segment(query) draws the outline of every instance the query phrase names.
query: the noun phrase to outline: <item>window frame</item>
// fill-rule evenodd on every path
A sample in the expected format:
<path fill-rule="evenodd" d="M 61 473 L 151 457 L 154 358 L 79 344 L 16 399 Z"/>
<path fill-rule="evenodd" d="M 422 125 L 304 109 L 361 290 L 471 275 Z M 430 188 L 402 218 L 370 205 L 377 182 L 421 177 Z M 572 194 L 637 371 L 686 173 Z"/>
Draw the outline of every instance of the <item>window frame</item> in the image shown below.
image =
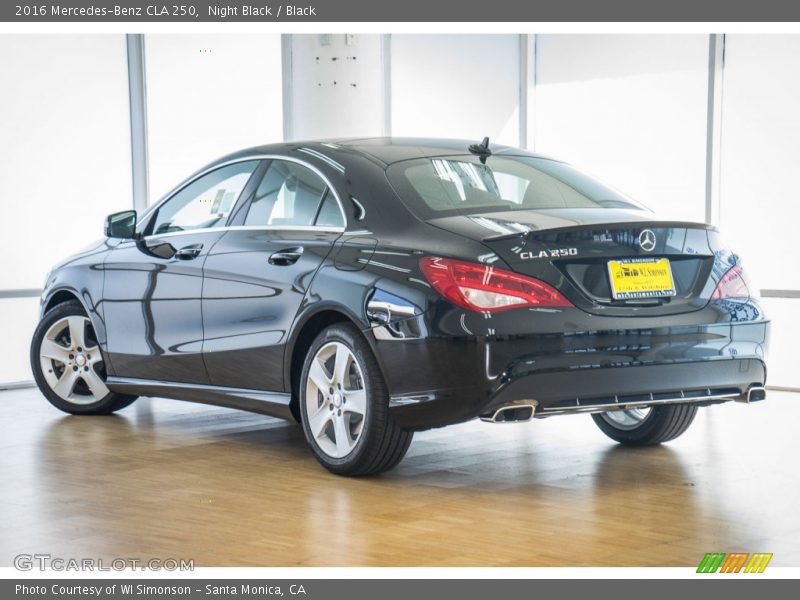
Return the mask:
<path fill-rule="evenodd" d="M 216 231 L 243 230 L 268 231 L 272 230 L 344 232 L 348 225 L 347 213 L 338 192 L 329 179 L 319 168 L 303 160 L 281 154 L 255 154 L 228 160 L 208 167 L 195 174 L 180 184 L 156 203 L 147 208 L 139 219 L 142 226 L 139 236 L 143 239 L 160 238 Z M 326 186 L 327 192 L 332 194 L 338 205 L 344 224 L 340 227 L 331 227 L 311 225 L 305 226 L 246 226 L 237 222 L 245 217 L 249 209 L 254 190 L 250 189 L 255 181 L 260 182 L 273 160 L 281 160 L 296 163 L 309 169 L 322 179 Z M 250 161 L 261 161 L 252 174 L 232 209 L 224 226 L 156 234 L 151 234 L 150 229 L 159 210 L 168 202 L 187 187 L 206 175 L 212 172 L 230 165 Z M 324 199 L 324 194 L 320 204 Z"/>

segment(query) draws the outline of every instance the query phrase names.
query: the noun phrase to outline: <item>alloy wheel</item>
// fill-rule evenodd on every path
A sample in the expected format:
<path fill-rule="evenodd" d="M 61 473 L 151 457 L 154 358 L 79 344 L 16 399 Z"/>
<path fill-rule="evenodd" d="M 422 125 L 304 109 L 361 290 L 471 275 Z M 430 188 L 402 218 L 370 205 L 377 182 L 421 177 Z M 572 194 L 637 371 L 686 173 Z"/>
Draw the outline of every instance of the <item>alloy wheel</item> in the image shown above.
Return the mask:
<path fill-rule="evenodd" d="M 622 430 L 633 430 L 640 426 L 647 418 L 650 414 L 652 408 L 646 407 L 641 408 L 635 408 L 618 410 L 601 413 L 602 418 L 611 425 L 616 428 Z"/>
<path fill-rule="evenodd" d="M 309 429 L 320 450 L 332 458 L 343 458 L 353 451 L 362 434 L 367 413 L 367 397 L 362 368 L 354 354 L 345 344 L 335 341 L 321 346 L 313 358 L 307 377 L 305 398 Z"/>
<path fill-rule="evenodd" d="M 41 370 L 47 383 L 54 393 L 67 402 L 79 405 L 93 404 L 107 396 L 109 392 L 104 380 L 105 370 L 102 357 L 89 318 L 85 316 L 74 315 L 65 317 L 55 322 L 46 332 L 39 347 Z"/>

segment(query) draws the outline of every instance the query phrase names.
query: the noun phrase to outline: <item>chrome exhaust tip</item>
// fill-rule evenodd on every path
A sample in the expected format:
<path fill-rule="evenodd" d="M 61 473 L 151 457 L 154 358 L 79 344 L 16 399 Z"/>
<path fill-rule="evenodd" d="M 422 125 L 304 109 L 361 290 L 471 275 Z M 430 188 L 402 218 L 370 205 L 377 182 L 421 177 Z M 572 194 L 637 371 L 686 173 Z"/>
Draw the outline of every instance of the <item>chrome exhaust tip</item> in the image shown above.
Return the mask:
<path fill-rule="evenodd" d="M 525 401 L 500 407 L 494 413 L 487 415 L 483 415 L 479 418 L 484 422 L 497 423 L 513 423 L 529 421 L 533 419 L 538 402 L 534 401 Z"/>
<path fill-rule="evenodd" d="M 747 390 L 746 399 L 746 403 L 749 403 L 759 401 L 766 399 L 766 388 L 759 386 L 752 386 Z"/>

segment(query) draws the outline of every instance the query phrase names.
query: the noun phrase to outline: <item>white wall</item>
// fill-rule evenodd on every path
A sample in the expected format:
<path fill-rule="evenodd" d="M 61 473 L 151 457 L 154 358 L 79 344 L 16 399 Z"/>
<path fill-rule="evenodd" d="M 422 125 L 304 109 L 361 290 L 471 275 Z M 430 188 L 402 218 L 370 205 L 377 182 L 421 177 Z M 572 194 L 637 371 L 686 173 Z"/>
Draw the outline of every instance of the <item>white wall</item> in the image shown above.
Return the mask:
<path fill-rule="evenodd" d="M 32 335 L 39 319 L 39 297 L 27 297 L 25 298 L 10 298 L 0 299 L 0 306 L 4 335 L 8 343 L 0 347 L 0 384 L 23 382 L 28 382 L 33 379 L 29 361 L 29 348 Z"/>
<path fill-rule="evenodd" d="M 279 35 L 171 35 L 153 34 L 145 37 L 150 180 L 150 202 L 156 201 L 186 177 L 209 162 L 227 153 L 248 147 L 283 141 L 281 40 Z"/>
<path fill-rule="evenodd" d="M 726 39 L 725 64 L 722 103 L 721 203 L 720 216 L 722 231 L 743 257 L 748 270 L 762 288 L 800 290 L 800 267 L 789 261 L 797 254 L 798 227 L 800 223 L 800 189 L 797 176 L 800 162 L 800 80 L 796 75 L 800 70 L 800 36 L 756 35 L 728 35 Z M 794 326 L 794 333 L 800 333 L 800 326 Z"/>
<path fill-rule="evenodd" d="M 529 138 L 537 151 L 574 163 L 665 216 L 698 221 L 704 221 L 708 50 L 708 35 L 539 35 L 537 39 L 535 116 L 530 120 Z"/>
<path fill-rule="evenodd" d="M 102 236 L 104 215 L 131 206 L 131 170 L 126 43 L 124 35 L 0 35 L 0 80 L 3 86 L 0 101 L 0 196 L 4 217 L 0 222 L 0 255 L 5 257 L 0 275 L 0 289 L 41 288 L 50 266 Z M 0 382 L 32 379 L 28 365 L 28 344 L 37 319 L 38 298 L 0 299 L 3 330 L 11 342 L 0 346 Z"/>
<path fill-rule="evenodd" d="M 103 235 L 103 218 L 107 213 L 131 206 L 131 171 L 126 42 L 123 35 L 60 36 L 56 35 L 1 35 L 0 40 L 0 80 L 4 84 L 0 96 L 0 166 L 0 196 L 6 216 L 0 223 L 0 255 L 25 258 L 3 263 L 1 288 L 40 288 L 51 265 Z"/>
<path fill-rule="evenodd" d="M 761 303 L 766 315 L 772 322 L 771 336 L 767 358 L 768 372 L 768 384 L 772 386 L 794 387 L 800 389 L 800 379 L 797 366 L 797 335 L 800 329 L 797 325 L 797 315 L 800 310 L 800 300 L 793 298 L 762 298 Z M 751 264 L 745 256 L 746 264 Z"/>
<path fill-rule="evenodd" d="M 385 115 L 384 36 L 360 34 L 356 35 L 337 34 L 323 35 L 291 35 L 291 94 L 292 102 L 287 137 L 293 140 L 345 137 L 379 136 L 385 133 Z"/>
<path fill-rule="evenodd" d="M 488 136 L 495 142 L 513 146 L 519 146 L 520 53 L 520 35 L 414 35 L 398 34 L 391 37 L 391 131 L 394 136 L 440 137 L 475 140 Z"/>

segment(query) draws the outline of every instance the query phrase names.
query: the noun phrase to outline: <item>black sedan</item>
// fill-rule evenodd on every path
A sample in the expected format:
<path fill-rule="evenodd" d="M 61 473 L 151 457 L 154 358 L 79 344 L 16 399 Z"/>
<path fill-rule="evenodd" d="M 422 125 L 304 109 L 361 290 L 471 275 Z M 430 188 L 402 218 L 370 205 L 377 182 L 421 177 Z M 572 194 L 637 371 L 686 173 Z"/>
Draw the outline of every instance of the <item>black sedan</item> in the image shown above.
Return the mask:
<path fill-rule="evenodd" d="M 141 215 L 131 210 L 108 216 L 104 240 L 52 269 L 42 294 L 42 318 L 33 338 L 30 358 L 38 387 L 53 405 L 72 414 L 106 414 L 123 408 L 144 394 L 237 408 L 299 421 L 318 460 L 335 474 L 364 475 L 387 471 L 403 458 L 416 431 L 480 418 L 495 423 L 588 412 L 603 432 L 623 444 L 646 445 L 670 441 L 689 428 L 698 407 L 729 401 L 753 401 L 765 398 L 765 354 L 769 324 L 751 290 L 740 261 L 711 225 L 659 220 L 651 211 L 560 161 L 516 149 L 462 141 L 419 139 L 359 139 L 270 145 L 228 155 L 198 172 Z"/>

